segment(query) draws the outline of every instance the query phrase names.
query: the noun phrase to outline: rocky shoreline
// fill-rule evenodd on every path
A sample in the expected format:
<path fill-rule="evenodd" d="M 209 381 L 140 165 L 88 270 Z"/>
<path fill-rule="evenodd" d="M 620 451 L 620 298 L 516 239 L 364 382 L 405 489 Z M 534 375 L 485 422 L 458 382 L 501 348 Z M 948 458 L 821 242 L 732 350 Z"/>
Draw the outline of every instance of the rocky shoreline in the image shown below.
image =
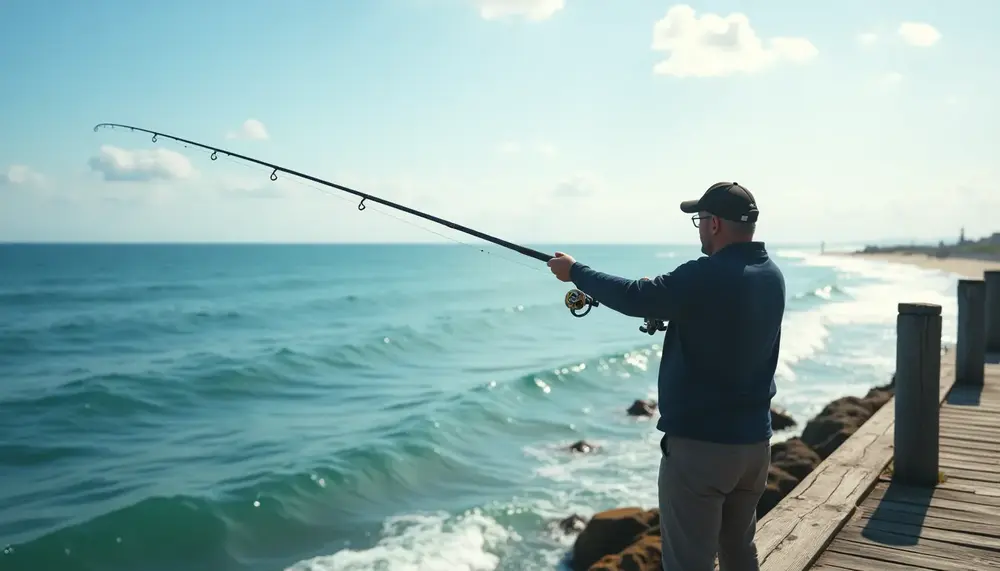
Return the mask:
<path fill-rule="evenodd" d="M 895 380 L 895 374 L 889 384 L 871 389 L 864 397 L 847 396 L 834 400 L 807 423 L 801 435 L 773 445 L 767 487 L 757 507 L 758 519 L 767 513 L 825 459 L 829 456 L 893 396 Z M 568 558 L 568 564 L 575 571 L 655 571 L 660 569 L 659 511 L 655 508 L 647 510 L 637 507 L 623 507 L 596 513 L 589 521 L 575 513 L 559 523 L 565 533 L 579 533 Z M 637 400 L 626 411 L 631 416 L 653 416 L 657 402 Z M 795 426 L 796 422 L 781 410 L 772 409 L 772 422 L 775 432 Z M 598 447 L 585 441 L 579 441 L 570 446 L 571 452 L 588 453 Z"/>

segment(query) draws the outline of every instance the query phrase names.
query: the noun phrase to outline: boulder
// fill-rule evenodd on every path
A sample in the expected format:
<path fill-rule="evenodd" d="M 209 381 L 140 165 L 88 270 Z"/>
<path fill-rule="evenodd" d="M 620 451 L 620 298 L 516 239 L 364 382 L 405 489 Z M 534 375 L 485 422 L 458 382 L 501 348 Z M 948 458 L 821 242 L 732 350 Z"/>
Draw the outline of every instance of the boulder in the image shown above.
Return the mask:
<path fill-rule="evenodd" d="M 575 442 L 568 447 L 571 452 L 588 453 L 596 450 L 598 446 L 588 442 L 584 440 L 580 440 Z"/>
<path fill-rule="evenodd" d="M 758 519 L 762 517 L 775 506 L 790 492 L 797 486 L 800 480 L 779 467 L 772 465 L 769 469 L 766 488 L 757 506 L 757 515 Z"/>
<path fill-rule="evenodd" d="M 796 422 L 788 413 L 783 410 L 772 407 L 770 412 L 772 429 L 776 431 L 784 430 L 795 426 Z"/>
<path fill-rule="evenodd" d="M 661 562 L 662 550 L 658 526 L 655 531 L 651 529 L 642 535 L 633 543 L 620 553 L 605 556 L 589 568 L 589 571 L 661 571 Z"/>
<path fill-rule="evenodd" d="M 626 507 L 600 512 L 594 515 L 575 541 L 572 552 L 571 566 L 574 571 L 587 571 L 596 563 L 610 555 L 620 555 L 645 533 L 654 528 L 658 534 L 659 514 L 658 509 L 646 510 L 636 507 Z"/>
<path fill-rule="evenodd" d="M 573 514 L 559 521 L 559 527 L 565 534 L 573 534 L 585 529 L 587 523 L 584 517 L 577 514 Z"/>
<path fill-rule="evenodd" d="M 640 399 L 634 401 L 631 406 L 627 410 L 627 414 L 631 416 L 638 416 L 651 417 L 656 411 L 657 401 L 650 399 L 644 400 Z"/>
<path fill-rule="evenodd" d="M 804 442 L 819 454 L 820 458 L 825 459 L 855 432 L 866 421 L 892 398 L 893 394 L 895 376 L 889 385 L 872 388 L 863 398 L 851 396 L 839 398 L 830 403 L 805 426 L 801 438 Z"/>
<path fill-rule="evenodd" d="M 822 460 L 817 452 L 808 446 L 801 438 L 795 437 L 783 442 L 774 444 L 771 449 L 771 465 L 777 467 L 799 480 L 803 479 L 819 465 Z"/>

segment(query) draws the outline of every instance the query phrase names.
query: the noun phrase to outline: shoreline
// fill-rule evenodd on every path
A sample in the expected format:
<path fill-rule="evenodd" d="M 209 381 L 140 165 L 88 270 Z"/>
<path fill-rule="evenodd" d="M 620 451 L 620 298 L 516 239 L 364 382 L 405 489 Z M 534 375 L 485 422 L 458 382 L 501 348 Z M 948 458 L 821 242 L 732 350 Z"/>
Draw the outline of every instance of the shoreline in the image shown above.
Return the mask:
<path fill-rule="evenodd" d="M 888 252 L 869 253 L 861 252 L 848 252 L 825 252 L 823 256 L 838 256 L 859 258 L 876 261 L 913 266 L 931 270 L 936 270 L 956 274 L 969 279 L 983 279 L 984 271 L 1000 271 L 1000 260 L 994 260 L 970 257 L 952 256 L 940 258 L 932 255 L 918 253 Z"/>

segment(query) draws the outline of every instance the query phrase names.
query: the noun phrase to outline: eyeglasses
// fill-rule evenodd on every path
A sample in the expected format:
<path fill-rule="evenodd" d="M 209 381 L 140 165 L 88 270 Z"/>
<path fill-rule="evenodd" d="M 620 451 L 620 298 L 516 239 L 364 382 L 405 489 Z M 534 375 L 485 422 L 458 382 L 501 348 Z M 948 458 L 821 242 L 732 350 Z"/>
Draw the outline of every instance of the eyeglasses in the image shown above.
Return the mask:
<path fill-rule="evenodd" d="M 709 219 L 713 217 L 712 215 L 704 216 L 700 216 L 696 214 L 692 216 L 692 223 L 696 229 L 697 228 L 699 227 L 700 223 L 699 221 L 705 219 Z"/>

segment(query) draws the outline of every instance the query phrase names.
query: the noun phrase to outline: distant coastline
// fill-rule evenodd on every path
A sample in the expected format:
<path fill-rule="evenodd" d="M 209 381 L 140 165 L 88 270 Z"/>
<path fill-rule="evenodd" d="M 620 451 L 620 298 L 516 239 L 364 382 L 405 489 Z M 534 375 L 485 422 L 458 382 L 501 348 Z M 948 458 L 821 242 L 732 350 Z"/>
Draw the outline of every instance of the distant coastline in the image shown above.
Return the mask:
<path fill-rule="evenodd" d="M 960 258 L 1000 262 L 1000 232 L 995 232 L 991 235 L 977 240 L 966 240 L 963 232 L 958 241 L 950 244 L 942 241 L 935 245 L 919 245 L 867 246 L 853 254 L 888 254 L 921 255 L 939 258 Z"/>
<path fill-rule="evenodd" d="M 880 246 L 870 245 L 855 251 L 825 251 L 827 255 L 855 256 L 916 266 L 928 269 L 934 269 L 957 274 L 967 278 L 982 279 L 984 271 L 1000 270 L 1000 232 L 996 232 L 989 236 L 976 240 L 966 240 L 963 233 L 955 243 L 940 242 L 936 245 L 919 244 Z"/>

